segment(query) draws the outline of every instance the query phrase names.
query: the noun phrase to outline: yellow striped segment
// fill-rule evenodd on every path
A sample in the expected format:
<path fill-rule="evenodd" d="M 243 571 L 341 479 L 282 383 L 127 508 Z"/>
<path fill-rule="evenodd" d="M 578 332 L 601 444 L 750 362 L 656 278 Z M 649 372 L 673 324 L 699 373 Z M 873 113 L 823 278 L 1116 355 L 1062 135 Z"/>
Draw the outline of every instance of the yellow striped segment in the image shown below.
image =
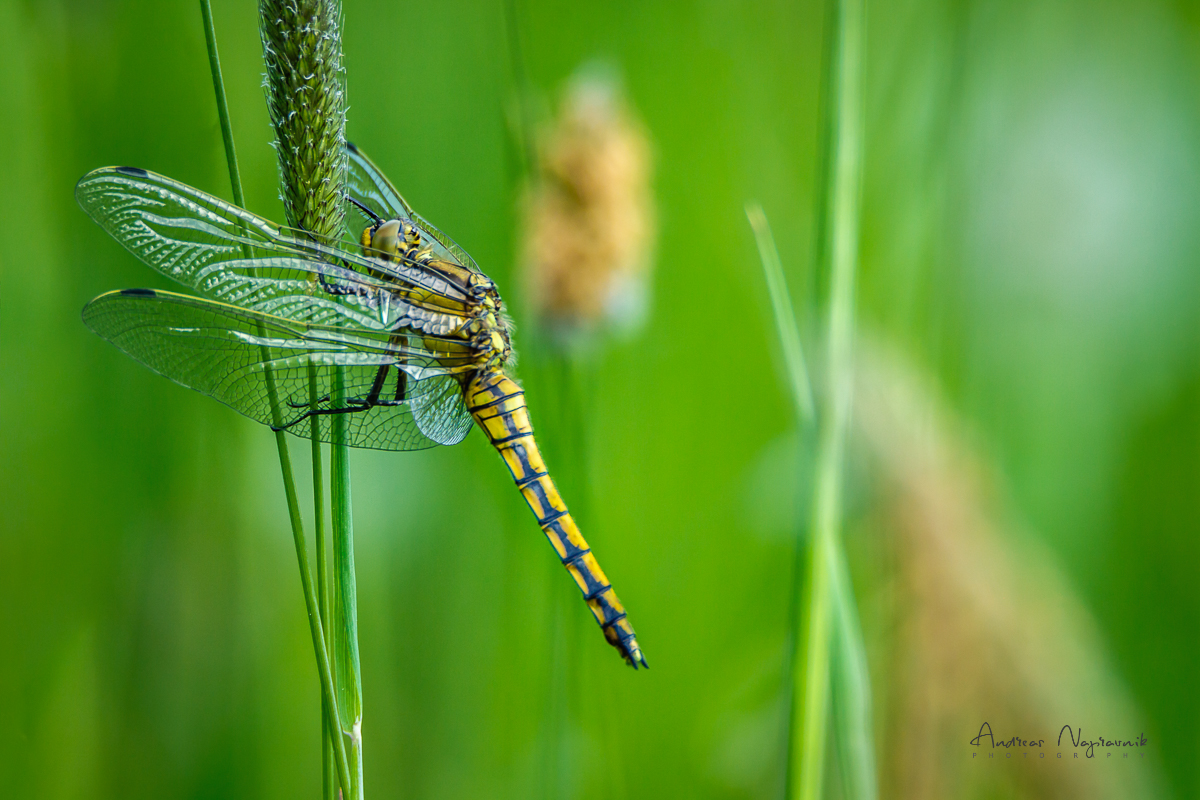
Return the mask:
<path fill-rule="evenodd" d="M 564 566 L 577 584 L 606 638 L 633 668 L 647 665 L 623 606 L 574 521 L 546 468 L 533 435 L 523 392 L 515 382 L 497 371 L 475 376 L 465 389 L 467 408 L 503 458 L 519 489 Z"/>

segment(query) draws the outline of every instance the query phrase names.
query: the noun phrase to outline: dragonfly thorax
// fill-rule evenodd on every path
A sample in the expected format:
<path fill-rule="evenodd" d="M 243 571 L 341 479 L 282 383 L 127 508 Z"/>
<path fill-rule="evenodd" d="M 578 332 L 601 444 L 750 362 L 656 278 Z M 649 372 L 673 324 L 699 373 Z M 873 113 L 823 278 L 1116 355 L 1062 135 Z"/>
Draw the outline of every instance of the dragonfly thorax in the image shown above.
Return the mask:
<path fill-rule="evenodd" d="M 450 270 L 457 270 L 468 275 L 465 280 L 465 288 L 469 298 L 467 309 L 468 320 L 456 333 L 471 342 L 479 368 L 484 370 L 502 368 L 512 357 L 511 324 L 504 312 L 503 303 L 493 281 L 485 275 L 442 260 L 435 255 L 431 246 L 425 243 L 420 230 L 409 221 L 401 219 L 383 220 L 378 218 L 374 224 L 364 229 L 360 241 L 366 256 L 386 261 L 404 261 L 434 269 L 444 278 L 463 286 L 462 277 L 452 276 Z"/>
<path fill-rule="evenodd" d="M 503 303 L 493 281 L 482 273 L 474 273 L 471 277 L 469 287 L 473 302 L 470 322 L 465 326 L 463 332 L 469 336 L 476 351 L 482 369 L 502 368 L 512 357 L 511 332 L 511 323 L 504 311 Z"/>

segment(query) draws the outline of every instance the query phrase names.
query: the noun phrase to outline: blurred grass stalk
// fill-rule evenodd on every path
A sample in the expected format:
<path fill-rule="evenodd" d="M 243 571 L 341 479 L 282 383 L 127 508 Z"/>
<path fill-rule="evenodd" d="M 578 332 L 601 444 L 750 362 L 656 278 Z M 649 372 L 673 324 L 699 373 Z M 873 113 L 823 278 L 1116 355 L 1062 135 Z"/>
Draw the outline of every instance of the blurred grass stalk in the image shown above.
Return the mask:
<path fill-rule="evenodd" d="M 853 613 L 834 613 L 853 605 L 841 541 L 844 454 L 853 390 L 853 363 L 854 295 L 861 183 L 864 0 L 832 0 L 828 20 L 829 40 L 823 78 L 828 107 L 823 121 L 827 180 L 819 200 L 827 246 L 819 251 L 820 267 L 830 278 L 825 382 L 820 397 L 813 509 L 803 605 L 804 659 L 794 663 L 795 692 L 792 701 L 801 703 L 790 733 L 790 795 L 798 800 L 818 800 L 822 796 L 830 693 L 831 627 L 834 623 L 852 624 L 857 618 Z M 839 641 L 853 641 L 836 659 L 845 676 L 833 684 L 856 695 L 851 702 L 838 705 L 848 713 L 838 715 L 836 729 L 848 784 L 844 787 L 852 797 L 873 797 L 876 788 L 869 722 L 869 688 L 861 678 L 866 674 L 860 630 L 839 628 Z"/>
<path fill-rule="evenodd" d="M 838 759 L 842 767 L 844 792 L 853 799 L 874 798 L 877 792 L 870 713 L 870 687 L 861 635 L 841 538 L 844 455 L 853 388 L 854 295 L 861 175 L 864 0 L 831 0 L 823 92 L 828 104 L 822 120 L 825 160 L 818 174 L 825 179 L 818 202 L 817 236 L 828 245 L 816 248 L 819 269 L 830 276 L 826 372 L 815 420 L 818 430 L 813 507 L 804 583 L 795 587 L 803 593 L 792 647 L 804 642 L 804 659 L 789 656 L 793 685 L 787 752 L 787 795 L 793 800 L 819 800 L 823 793 L 831 683 Z M 747 214 L 755 230 L 801 427 L 813 424 L 813 400 L 796 323 L 779 259 L 765 216 L 757 206 L 748 206 Z"/>
<path fill-rule="evenodd" d="M 267 102 L 275 134 L 287 223 L 321 240 L 340 239 L 344 223 L 345 148 L 345 104 L 340 33 L 341 6 L 336 0 L 259 0 L 261 35 L 265 63 Z M 323 726 L 323 795 L 333 800 L 335 788 L 330 769 L 330 750 L 336 765 L 343 799 L 361 800 L 363 791 L 361 672 L 357 636 L 356 588 L 346 416 L 333 414 L 331 425 L 331 499 L 334 579 L 331 605 L 326 603 L 329 580 L 323 517 L 324 511 L 319 422 L 314 416 L 311 428 L 315 512 L 317 516 L 318 612 L 325 633 L 317 648 L 334 654 L 334 694 L 323 691 L 322 713 L 338 722 Z M 334 408 L 344 401 L 344 380 L 340 369 L 334 373 L 330 402 Z M 319 392 L 313 366 L 309 366 L 310 407 L 317 405 Z"/>
<path fill-rule="evenodd" d="M 843 785 L 848 796 L 859 800 L 877 797 L 872 732 L 870 685 L 858 616 L 843 549 L 839 541 L 828 553 L 829 590 L 833 601 L 833 636 L 837 646 L 833 655 L 832 690 L 838 759 L 843 771 Z M 747 203 L 746 213 L 754 232 L 771 299 L 798 421 L 802 431 L 811 429 L 816 420 L 810 380 L 798 327 L 782 267 L 766 215 L 757 203 Z M 785 661 L 793 687 L 793 708 L 789 718 L 787 757 L 790 775 L 796 773 L 791 767 L 797 737 L 790 728 L 797 716 L 794 703 L 802 687 L 795 648 L 803 631 L 799 630 L 800 615 L 794 611 L 789 616 L 793 629 Z M 798 531 L 797 554 L 802 553 L 803 541 Z"/>
<path fill-rule="evenodd" d="M 785 366 L 795 404 L 798 424 L 804 429 L 815 421 L 815 406 L 809 374 L 795 313 L 792 305 L 781 262 L 765 212 L 757 202 L 747 202 L 746 214 L 755 236 L 763 268 L 785 361 Z"/>

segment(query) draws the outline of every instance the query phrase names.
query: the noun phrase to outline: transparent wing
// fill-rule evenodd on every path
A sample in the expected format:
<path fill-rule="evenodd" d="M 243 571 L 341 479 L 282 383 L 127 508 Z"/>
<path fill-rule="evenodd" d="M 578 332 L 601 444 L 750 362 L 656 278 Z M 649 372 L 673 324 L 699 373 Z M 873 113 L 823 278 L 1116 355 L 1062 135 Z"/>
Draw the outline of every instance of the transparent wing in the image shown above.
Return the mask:
<path fill-rule="evenodd" d="M 365 154 L 352 143 L 346 142 L 348 161 L 347 188 L 352 197 L 371 208 L 384 217 L 407 219 L 412 217 L 413 209 L 391 183 Z"/>
<path fill-rule="evenodd" d="M 346 414 L 351 446 L 389 450 L 412 450 L 461 442 L 473 422 L 464 405 L 457 375 L 470 371 L 470 352 L 463 346 L 455 356 L 447 344 L 436 354 L 420 346 L 425 341 L 410 336 L 312 325 L 174 293 L 137 289 L 103 294 L 84 307 L 83 320 L 89 328 L 159 374 L 216 399 L 260 423 L 273 424 L 269 383 L 273 383 L 284 424 L 300 420 L 310 404 L 310 377 L 315 383 L 319 410 L 329 411 L 335 373 L 341 370 L 347 399 L 362 401 L 375 387 L 390 405 L 378 405 Z M 314 416 L 287 429 L 300 436 L 310 436 L 310 425 L 319 424 L 321 440 L 329 441 L 329 416 Z"/>
<path fill-rule="evenodd" d="M 349 164 L 347 187 L 350 196 L 385 218 L 406 219 L 412 222 L 422 233 L 436 258 L 464 267 L 473 272 L 482 272 L 467 252 L 432 224 L 416 213 L 378 168 L 359 148 L 348 142 L 346 146 Z M 353 217 L 357 210 L 352 206 L 348 210 Z"/>
<path fill-rule="evenodd" d="M 300 314 L 299 320 L 330 325 L 325 317 L 334 305 L 346 308 L 357 325 L 391 328 L 413 310 L 463 317 L 467 295 L 462 287 L 427 265 L 403 260 L 385 263 L 329 242 L 318 242 L 298 232 L 290 231 L 208 194 L 155 173 L 128 167 L 98 169 L 82 177 L 76 188 L 76 198 L 87 213 L 125 247 L 154 269 L 210 298 L 277 315 Z"/>

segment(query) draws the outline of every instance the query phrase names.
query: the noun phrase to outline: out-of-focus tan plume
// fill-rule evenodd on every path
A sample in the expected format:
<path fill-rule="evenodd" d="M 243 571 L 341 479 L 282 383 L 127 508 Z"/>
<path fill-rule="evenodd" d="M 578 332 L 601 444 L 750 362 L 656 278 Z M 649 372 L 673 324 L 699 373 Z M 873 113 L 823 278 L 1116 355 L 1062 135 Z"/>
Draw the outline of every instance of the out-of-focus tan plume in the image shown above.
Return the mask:
<path fill-rule="evenodd" d="M 1088 738 L 1134 739 L 1144 731 L 1090 616 L 1047 549 L 998 511 L 999 480 L 933 390 L 899 357 L 865 341 L 860 348 L 855 413 L 859 434 L 881 479 L 873 526 L 890 557 L 883 559 L 880 593 L 863 614 L 885 641 L 875 648 L 875 694 L 882 699 L 880 754 L 883 796 L 924 800 L 1009 797 L 1030 798 L 1148 798 L 1161 796 L 1155 748 L 1100 750 L 1091 762 L 1059 731 L 1068 724 Z M 986 720 L 996 740 L 1045 739 L 1042 747 L 993 748 L 969 744 Z"/>
<path fill-rule="evenodd" d="M 526 288 L 535 319 L 556 336 L 570 338 L 608 323 L 619 330 L 634 327 L 645 317 L 647 275 L 655 229 L 650 186 L 650 157 L 647 137 L 624 101 L 616 79 L 592 69 L 582 72 L 570 82 L 558 117 L 543 133 L 533 183 L 526 198 L 522 249 Z"/>

